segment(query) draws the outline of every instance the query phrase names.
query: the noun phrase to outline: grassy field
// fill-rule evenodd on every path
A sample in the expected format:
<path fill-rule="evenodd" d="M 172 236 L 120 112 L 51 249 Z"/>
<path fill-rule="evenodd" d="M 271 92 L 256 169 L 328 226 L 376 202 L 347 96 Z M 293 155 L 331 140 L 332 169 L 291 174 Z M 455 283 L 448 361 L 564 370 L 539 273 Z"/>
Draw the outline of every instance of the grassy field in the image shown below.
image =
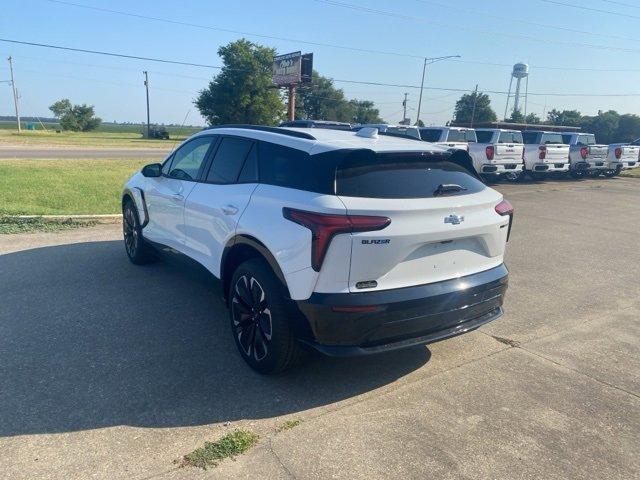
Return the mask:
<path fill-rule="evenodd" d="M 120 213 L 121 190 L 128 177 L 149 161 L 142 159 L 94 159 L 24 160 L 0 160 L 0 215 L 103 214 Z"/>
<path fill-rule="evenodd" d="M 634 168 L 636 169 L 627 170 L 622 172 L 621 175 L 621 176 L 626 177 L 631 177 L 640 178 L 640 168 Z"/>
<path fill-rule="evenodd" d="M 56 133 L 57 124 L 47 124 L 47 130 L 40 129 L 36 130 L 23 130 L 20 134 L 16 131 L 15 123 L 0 122 L 0 145 L 45 147 L 50 146 L 103 147 L 148 148 L 170 148 L 178 141 L 183 140 L 200 129 L 196 127 L 167 127 L 170 136 L 170 140 L 153 140 L 143 139 L 140 133 L 143 127 L 139 125 L 122 125 L 108 124 L 102 125 L 94 132 L 66 132 Z"/>

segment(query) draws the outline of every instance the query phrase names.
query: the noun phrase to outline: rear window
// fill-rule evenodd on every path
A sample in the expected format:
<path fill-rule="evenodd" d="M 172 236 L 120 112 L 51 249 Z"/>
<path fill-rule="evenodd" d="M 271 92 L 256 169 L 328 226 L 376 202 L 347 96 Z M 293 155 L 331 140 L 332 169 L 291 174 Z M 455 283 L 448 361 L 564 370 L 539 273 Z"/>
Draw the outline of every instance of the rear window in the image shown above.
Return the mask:
<path fill-rule="evenodd" d="M 475 131 L 471 130 L 449 130 L 448 135 L 447 141 L 454 142 L 475 142 L 476 138 Z"/>
<path fill-rule="evenodd" d="M 413 129 L 404 127 L 391 127 L 391 126 L 387 128 L 386 132 L 394 134 L 407 136 L 415 138 L 420 138 L 418 130 L 414 128 Z"/>
<path fill-rule="evenodd" d="M 336 174 L 336 193 L 342 196 L 376 198 L 429 198 L 441 195 L 454 196 L 475 193 L 485 189 L 484 184 L 471 173 L 466 167 L 458 161 L 454 155 L 441 155 L 413 153 L 400 153 L 378 154 L 367 150 L 354 152 L 346 157 L 339 165 Z"/>
<path fill-rule="evenodd" d="M 541 143 L 544 144 L 564 144 L 563 139 L 561 134 L 557 133 L 543 133 Z"/>
<path fill-rule="evenodd" d="M 493 136 L 493 132 L 491 131 L 476 131 L 477 141 L 480 143 L 490 143 Z"/>
<path fill-rule="evenodd" d="M 592 145 L 596 143 L 594 135 L 579 135 L 577 144 L 580 145 Z"/>
<path fill-rule="evenodd" d="M 498 139 L 498 143 L 505 144 L 523 144 L 523 138 L 521 132 L 501 132 Z"/>
<path fill-rule="evenodd" d="M 441 129 L 428 129 L 422 128 L 424 129 L 420 129 L 420 134 L 421 138 L 423 141 L 432 142 L 436 142 L 440 139 L 442 131 Z"/>

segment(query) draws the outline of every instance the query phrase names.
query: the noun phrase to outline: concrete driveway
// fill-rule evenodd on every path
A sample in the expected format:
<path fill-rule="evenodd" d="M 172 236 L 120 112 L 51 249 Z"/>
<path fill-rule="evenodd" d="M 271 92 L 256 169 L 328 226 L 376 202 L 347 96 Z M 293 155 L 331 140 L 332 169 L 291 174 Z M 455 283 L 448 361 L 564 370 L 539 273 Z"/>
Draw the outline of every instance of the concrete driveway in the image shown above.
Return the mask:
<path fill-rule="evenodd" d="M 636 178 L 498 186 L 517 209 L 508 259 L 511 276 L 504 317 L 478 331 L 440 343 L 376 357 L 346 360 L 314 358 L 287 375 L 265 378 L 250 371 L 235 352 L 224 307 L 216 294 L 216 285 L 207 274 L 171 261 L 137 268 L 126 261 L 118 226 L 103 226 L 56 234 L 0 236 L 0 387 L 0 470 L 4 479 L 71 478 L 319 478 L 628 479 L 640 477 L 640 182 Z M 257 448 L 208 472 L 175 466 L 171 461 L 237 427 L 251 428 L 262 436 Z M 277 433 L 275 428 L 289 418 L 303 420 L 299 427 Z"/>

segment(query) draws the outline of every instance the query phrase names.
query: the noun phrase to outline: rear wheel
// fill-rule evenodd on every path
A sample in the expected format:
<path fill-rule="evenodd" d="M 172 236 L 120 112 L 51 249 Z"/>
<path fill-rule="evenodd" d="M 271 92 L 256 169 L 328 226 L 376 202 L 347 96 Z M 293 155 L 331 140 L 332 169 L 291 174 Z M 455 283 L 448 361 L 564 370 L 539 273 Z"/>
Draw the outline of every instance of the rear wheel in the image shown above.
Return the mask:
<path fill-rule="evenodd" d="M 533 179 L 536 181 L 541 181 L 545 179 L 546 175 L 545 173 L 541 172 L 530 171 L 529 173 L 532 179 Z"/>
<path fill-rule="evenodd" d="M 149 263 L 155 260 L 155 256 L 153 250 L 146 242 L 143 236 L 137 210 L 135 206 L 131 200 L 126 200 L 123 206 L 123 232 L 125 248 L 128 257 L 132 263 L 139 265 Z"/>
<path fill-rule="evenodd" d="M 576 179 L 581 179 L 585 177 L 585 171 L 577 170 L 571 170 L 570 173 L 571 176 Z"/>
<path fill-rule="evenodd" d="M 290 311 L 284 287 L 266 263 L 260 259 L 250 259 L 241 264 L 235 271 L 231 281 L 229 294 L 231 327 L 236 345 L 243 359 L 255 370 L 264 374 L 272 374 L 286 370 L 296 363 L 301 353 L 301 347 L 295 338 L 288 321 Z"/>

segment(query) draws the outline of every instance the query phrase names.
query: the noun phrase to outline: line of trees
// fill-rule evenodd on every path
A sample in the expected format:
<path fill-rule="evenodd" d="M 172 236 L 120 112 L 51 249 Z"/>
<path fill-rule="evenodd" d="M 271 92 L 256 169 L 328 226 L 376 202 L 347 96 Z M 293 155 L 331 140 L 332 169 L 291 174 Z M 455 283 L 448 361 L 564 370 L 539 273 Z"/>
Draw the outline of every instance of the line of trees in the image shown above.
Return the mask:
<path fill-rule="evenodd" d="M 516 111 L 504 121 L 516 123 L 526 123 L 536 125 L 559 125 L 580 127 L 583 131 L 595 134 L 598 142 L 605 143 L 617 143 L 630 142 L 640 137 L 640 116 L 633 114 L 620 114 L 614 110 L 600 111 L 594 116 L 584 115 L 577 110 L 561 110 L 553 109 L 547 113 L 546 119 L 542 120 L 533 112 L 525 116 L 520 111 Z M 497 116 L 491 105 L 489 96 L 481 92 L 475 92 L 468 94 L 464 94 L 455 104 L 453 123 L 470 123 L 473 115 L 474 123 L 492 122 L 497 120 Z"/>

